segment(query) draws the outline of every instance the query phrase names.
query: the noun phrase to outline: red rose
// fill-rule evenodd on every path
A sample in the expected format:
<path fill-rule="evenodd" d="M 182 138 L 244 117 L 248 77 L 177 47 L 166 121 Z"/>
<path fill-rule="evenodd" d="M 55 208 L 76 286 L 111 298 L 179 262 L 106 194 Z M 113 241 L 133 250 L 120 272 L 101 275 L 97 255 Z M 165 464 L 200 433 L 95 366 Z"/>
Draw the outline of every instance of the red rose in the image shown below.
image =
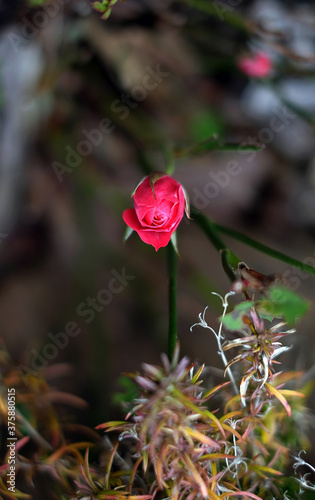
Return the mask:
<path fill-rule="evenodd" d="M 124 211 L 123 218 L 126 224 L 138 233 L 141 239 L 146 243 L 153 245 L 156 251 L 160 248 L 165 246 L 169 243 L 172 234 L 176 229 L 183 217 L 186 204 L 186 198 L 182 186 L 176 181 L 168 175 L 163 175 L 154 182 L 149 176 L 144 179 L 137 188 L 133 196 L 134 202 L 134 209 L 128 209 Z"/>

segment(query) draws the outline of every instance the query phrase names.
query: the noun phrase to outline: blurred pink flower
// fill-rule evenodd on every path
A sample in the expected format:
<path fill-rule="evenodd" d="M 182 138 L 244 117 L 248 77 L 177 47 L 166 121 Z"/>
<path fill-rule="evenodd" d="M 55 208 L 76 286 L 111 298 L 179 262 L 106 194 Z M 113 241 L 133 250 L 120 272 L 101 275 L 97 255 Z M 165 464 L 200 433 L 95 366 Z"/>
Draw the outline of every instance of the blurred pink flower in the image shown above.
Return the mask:
<path fill-rule="evenodd" d="M 256 54 L 246 56 L 242 55 L 238 61 L 238 66 L 240 70 L 250 77 L 263 78 L 269 76 L 272 70 L 272 62 L 270 58 L 267 54 L 260 52 L 254 53 Z"/>

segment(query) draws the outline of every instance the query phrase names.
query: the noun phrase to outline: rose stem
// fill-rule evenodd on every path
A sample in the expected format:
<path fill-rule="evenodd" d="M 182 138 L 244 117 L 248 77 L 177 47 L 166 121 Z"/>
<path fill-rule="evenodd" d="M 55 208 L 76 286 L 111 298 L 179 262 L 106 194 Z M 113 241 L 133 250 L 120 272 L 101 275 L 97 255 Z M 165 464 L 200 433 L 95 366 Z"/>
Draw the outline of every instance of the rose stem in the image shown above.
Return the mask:
<path fill-rule="evenodd" d="M 239 241 L 260 251 L 265 254 L 277 259 L 297 268 L 310 274 L 315 275 L 315 267 L 309 265 L 300 261 L 258 242 L 251 238 L 238 231 L 216 223 L 212 223 L 215 230 L 223 233 Z"/>
<path fill-rule="evenodd" d="M 194 221 L 199 225 L 211 242 L 216 249 L 221 255 L 221 259 L 223 268 L 227 276 L 232 283 L 236 278 L 231 266 L 229 264 L 227 258 L 227 252 L 232 253 L 221 239 L 218 234 L 217 230 L 213 222 L 207 217 L 198 211 L 195 207 L 191 207 L 191 216 Z M 237 261 L 240 260 L 234 256 Z"/>
<path fill-rule="evenodd" d="M 315 267 L 309 265 L 291 257 L 285 254 L 260 243 L 238 231 L 212 221 L 207 217 L 198 211 L 195 207 L 191 206 L 191 216 L 203 230 L 214 246 L 221 254 L 223 267 L 229 278 L 232 279 L 232 273 L 230 276 L 228 265 L 224 265 L 224 259 L 226 262 L 226 252 L 223 250 L 230 251 L 221 239 L 218 234 L 220 232 L 229 236 L 249 246 L 250 246 L 263 253 L 297 268 L 310 274 L 315 275 Z"/>
<path fill-rule="evenodd" d="M 176 344 L 177 338 L 177 257 L 175 249 L 171 241 L 170 241 L 167 247 L 168 253 L 168 261 L 169 283 L 169 319 L 168 342 L 168 355 L 170 360 L 172 359 L 174 352 Z"/>

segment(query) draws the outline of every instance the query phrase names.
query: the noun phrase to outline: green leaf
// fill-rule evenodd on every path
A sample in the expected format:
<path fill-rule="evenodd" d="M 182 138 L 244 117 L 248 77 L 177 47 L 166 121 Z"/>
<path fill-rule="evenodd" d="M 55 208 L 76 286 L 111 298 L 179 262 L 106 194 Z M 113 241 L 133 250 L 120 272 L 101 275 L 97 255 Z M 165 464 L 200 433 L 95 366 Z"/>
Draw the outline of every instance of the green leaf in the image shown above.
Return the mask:
<path fill-rule="evenodd" d="M 126 229 L 125 234 L 123 239 L 125 241 L 123 242 L 128 241 L 126 240 L 130 237 L 134 230 L 131 227 L 127 226 Z"/>
<path fill-rule="evenodd" d="M 188 219 L 192 219 L 190 217 L 190 201 L 189 196 L 185 188 L 182 185 L 182 189 L 184 193 L 185 199 L 185 213 Z"/>
<path fill-rule="evenodd" d="M 140 186 L 147 176 L 144 176 L 138 183 L 134 189 L 131 194 L 131 197 L 133 197 L 138 187 Z"/>
<path fill-rule="evenodd" d="M 239 261 L 240 263 L 241 261 L 232 251 L 228 249 L 225 249 L 221 252 L 224 252 L 226 255 L 227 263 L 228 261 L 229 265 L 235 269 L 237 269 Z"/>
<path fill-rule="evenodd" d="M 206 110 L 201 111 L 193 115 L 192 120 L 190 124 L 191 134 L 193 141 L 197 142 L 205 140 L 210 137 L 217 135 L 222 136 L 224 133 L 224 125 L 220 114 L 212 111 Z"/>
<path fill-rule="evenodd" d="M 172 232 L 171 239 L 171 244 L 172 244 L 175 251 L 178 257 L 180 258 L 180 256 L 177 244 L 177 237 L 176 230 L 173 234 Z"/>
<path fill-rule="evenodd" d="M 93 3 L 93 8 L 99 12 L 105 12 L 107 10 L 108 6 L 108 1 L 104 0 L 103 2 L 99 2 L 99 1 Z"/>
<path fill-rule="evenodd" d="M 237 265 L 240 261 L 233 252 L 228 249 L 224 249 L 220 250 L 221 257 L 221 261 L 223 268 L 228 276 L 229 276 L 232 282 L 236 279 L 236 274 L 234 270 L 237 269 Z"/>
<path fill-rule="evenodd" d="M 108 19 L 111 13 L 111 8 L 108 8 L 105 13 L 101 16 L 101 19 Z"/>
<path fill-rule="evenodd" d="M 124 389 L 120 392 L 115 392 L 112 397 L 114 405 L 115 404 L 120 405 L 124 403 L 129 403 L 138 395 L 138 391 L 136 383 L 129 377 L 125 375 L 121 375 L 118 380 L 119 385 Z"/>
<path fill-rule="evenodd" d="M 220 320 L 227 329 L 232 330 L 238 330 L 244 328 L 244 323 L 242 317 L 245 315 L 249 314 L 251 308 L 255 305 L 255 301 L 244 301 L 236 305 L 234 309 L 223 317 L 221 315 Z"/>
<path fill-rule="evenodd" d="M 264 299 L 257 302 L 258 310 L 262 309 L 264 313 L 270 314 L 275 317 L 283 317 L 287 323 L 294 324 L 298 318 L 304 315 L 307 311 L 309 307 L 309 303 L 304 299 L 294 292 L 282 286 L 274 286 L 270 288 L 269 295 L 269 300 Z"/>

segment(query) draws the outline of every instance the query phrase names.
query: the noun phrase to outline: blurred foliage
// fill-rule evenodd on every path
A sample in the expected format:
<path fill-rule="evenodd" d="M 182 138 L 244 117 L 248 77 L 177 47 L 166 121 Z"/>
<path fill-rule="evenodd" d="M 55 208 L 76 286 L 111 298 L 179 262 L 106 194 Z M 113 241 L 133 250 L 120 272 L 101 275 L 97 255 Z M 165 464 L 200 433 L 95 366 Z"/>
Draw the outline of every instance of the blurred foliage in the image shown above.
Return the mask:
<path fill-rule="evenodd" d="M 116 4 L 118 0 L 102 0 L 102 2 L 96 1 L 98 2 L 92 2 L 93 8 L 97 11 L 102 13 L 101 17 L 103 20 L 108 19 L 111 13 L 112 7 Z"/>
<path fill-rule="evenodd" d="M 39 498 L 41 494 L 47 498 L 53 498 L 59 494 L 62 499 L 66 493 L 68 499 L 73 491 L 75 477 L 79 474 L 80 466 L 84 464 L 83 455 L 87 446 L 94 446 L 101 441 L 99 436 L 92 430 L 74 422 L 72 417 L 65 410 L 65 406 L 82 409 L 87 405 L 79 397 L 59 391 L 50 386 L 41 376 L 25 376 L 20 370 L 13 365 L 6 350 L 1 345 L 0 356 L 0 362 L 1 370 L 0 374 L 1 384 L 0 403 L 1 441 L 0 490 L 5 498 L 26 498 L 30 499 Z M 57 365 L 50 368 L 50 375 L 57 378 L 63 375 L 66 367 Z M 10 452 L 7 441 L 8 436 L 14 436 L 15 452 L 9 462 Z M 15 485 L 13 489 L 8 483 L 8 476 L 10 469 L 10 462 L 14 468 Z M 14 399 L 13 409 L 8 413 L 8 404 L 10 393 Z M 14 430 L 8 434 L 8 430 L 11 425 Z M 81 440 L 76 438 L 80 436 Z"/>
<path fill-rule="evenodd" d="M 38 7 L 44 5 L 46 2 L 47 4 L 49 0 L 28 0 L 29 5 L 32 7 Z"/>

